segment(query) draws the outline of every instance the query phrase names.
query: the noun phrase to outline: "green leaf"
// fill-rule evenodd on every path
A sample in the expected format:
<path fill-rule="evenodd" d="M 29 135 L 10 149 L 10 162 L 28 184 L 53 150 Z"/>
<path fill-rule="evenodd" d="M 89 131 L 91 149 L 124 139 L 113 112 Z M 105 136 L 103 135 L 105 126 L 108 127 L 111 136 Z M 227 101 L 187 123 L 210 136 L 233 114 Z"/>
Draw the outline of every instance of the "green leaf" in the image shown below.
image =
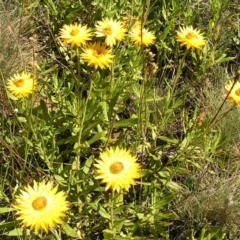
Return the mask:
<path fill-rule="evenodd" d="M 182 190 L 182 188 L 179 184 L 175 183 L 177 182 L 169 181 L 166 185 L 173 190 L 178 191 Z"/>
<path fill-rule="evenodd" d="M 28 120 L 24 117 L 17 117 L 18 121 L 21 123 L 26 123 L 27 121 Z"/>
<path fill-rule="evenodd" d="M 16 221 L 10 221 L 12 222 L 0 223 L 0 230 L 3 229 L 8 229 L 14 227 L 15 227 L 16 223 Z"/>
<path fill-rule="evenodd" d="M 174 199 L 175 195 L 171 194 L 173 193 L 167 193 L 169 194 L 165 194 L 160 201 L 155 204 L 157 205 L 155 205 L 157 209 L 162 209 L 162 207 L 168 204 Z"/>
<path fill-rule="evenodd" d="M 61 224 L 61 227 L 66 234 L 71 237 L 78 238 L 79 237 L 75 230 L 72 228 L 66 223 L 65 222 L 62 226 Z"/>
<path fill-rule="evenodd" d="M 115 123 L 114 126 L 114 128 L 125 127 L 130 127 L 136 125 L 138 122 L 138 118 L 133 118 L 135 119 L 128 119 L 120 120 L 120 121 Z"/>
<path fill-rule="evenodd" d="M 215 62 L 216 63 L 222 63 L 230 61 L 236 58 L 234 57 L 226 57 L 226 54 L 222 54 Z"/>
<path fill-rule="evenodd" d="M 104 141 L 105 143 L 106 139 L 106 136 L 107 132 L 105 131 L 101 131 L 103 132 L 100 132 L 94 135 L 94 136 L 87 140 L 88 144 L 89 145 L 90 145 L 99 140 L 100 139 Z"/>
<path fill-rule="evenodd" d="M 3 213 L 10 212 L 14 210 L 14 208 L 5 207 L 1 207 L 3 208 L 0 208 L 0 214 Z"/>
<path fill-rule="evenodd" d="M 125 221 L 125 219 L 114 219 L 114 227 L 116 228 L 117 232 L 121 232 L 122 227 Z"/>
<path fill-rule="evenodd" d="M 92 156 L 88 158 L 84 164 L 83 168 L 83 172 L 86 174 L 88 174 L 89 171 L 92 165 L 93 161 L 93 160 Z"/>
<path fill-rule="evenodd" d="M 110 216 L 100 204 L 95 202 L 96 203 L 89 203 L 90 206 L 96 211 L 104 218 L 110 220 L 111 218 Z"/>
<path fill-rule="evenodd" d="M 132 239 L 137 240 L 142 240 L 142 238 L 134 237 L 135 238 L 124 237 L 120 237 L 116 236 L 118 237 L 113 237 L 113 240 L 134 240 Z"/>
<path fill-rule="evenodd" d="M 65 186 L 67 186 L 67 182 L 62 176 L 58 175 L 55 174 L 54 177 L 60 185 Z"/>
<path fill-rule="evenodd" d="M 168 231 L 167 231 L 162 227 L 161 223 L 157 222 L 156 220 L 154 224 L 155 225 L 155 229 L 159 232 L 158 233 L 167 238 L 170 237 L 168 235 Z"/>
<path fill-rule="evenodd" d="M 112 230 L 106 229 L 104 231 L 103 229 L 104 240 L 110 239 L 114 239 L 113 238 L 115 234 Z"/>
<path fill-rule="evenodd" d="M 174 139 L 163 136 L 158 136 L 157 138 L 163 141 L 175 144 L 178 144 L 179 142 L 179 140 L 178 139 Z"/>
<path fill-rule="evenodd" d="M 15 229 L 10 231 L 6 233 L 4 233 L 4 235 L 11 236 L 16 236 L 21 237 L 19 236 L 28 235 L 26 236 L 30 235 L 30 230 L 28 229 L 19 228 L 15 228 Z"/>

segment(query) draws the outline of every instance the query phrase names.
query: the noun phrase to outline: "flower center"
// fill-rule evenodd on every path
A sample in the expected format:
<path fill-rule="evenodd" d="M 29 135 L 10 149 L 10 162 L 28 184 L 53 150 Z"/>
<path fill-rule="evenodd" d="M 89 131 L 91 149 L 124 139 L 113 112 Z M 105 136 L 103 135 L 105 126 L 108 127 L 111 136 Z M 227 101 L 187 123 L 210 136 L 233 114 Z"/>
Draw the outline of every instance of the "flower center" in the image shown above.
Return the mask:
<path fill-rule="evenodd" d="M 96 57 L 98 57 L 102 55 L 102 52 L 97 50 L 93 50 L 93 55 Z"/>
<path fill-rule="evenodd" d="M 124 164 L 123 166 L 122 162 L 117 162 L 113 163 L 110 167 L 110 172 L 113 174 L 119 174 L 124 168 Z"/>
<path fill-rule="evenodd" d="M 239 96 L 240 96 L 240 89 L 237 89 L 235 92 L 236 95 Z"/>
<path fill-rule="evenodd" d="M 111 26 L 107 26 L 109 27 L 103 28 L 103 33 L 106 35 L 111 35 L 113 32 L 113 30 Z"/>
<path fill-rule="evenodd" d="M 47 204 L 47 199 L 44 197 L 40 197 L 36 198 L 32 203 L 32 207 L 35 208 L 33 209 L 38 211 L 44 208 Z"/>
<path fill-rule="evenodd" d="M 14 81 L 14 84 L 18 87 L 22 87 L 24 84 L 24 80 L 22 79 L 18 79 Z"/>
<path fill-rule="evenodd" d="M 77 36 L 79 33 L 79 29 L 77 28 L 75 28 L 71 30 L 70 35 L 73 36 Z"/>
<path fill-rule="evenodd" d="M 197 36 L 193 33 L 195 32 L 190 32 L 186 34 L 186 38 L 191 39 L 195 38 Z"/>

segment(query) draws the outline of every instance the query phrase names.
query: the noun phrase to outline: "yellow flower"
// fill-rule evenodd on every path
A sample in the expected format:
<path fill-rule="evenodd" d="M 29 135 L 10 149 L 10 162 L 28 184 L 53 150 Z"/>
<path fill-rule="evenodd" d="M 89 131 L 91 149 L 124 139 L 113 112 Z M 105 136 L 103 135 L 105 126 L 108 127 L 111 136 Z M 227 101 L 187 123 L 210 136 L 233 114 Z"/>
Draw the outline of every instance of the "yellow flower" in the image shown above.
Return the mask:
<path fill-rule="evenodd" d="M 110 19 L 107 18 L 102 21 L 98 21 L 96 25 L 95 24 L 96 30 L 96 32 L 95 33 L 97 37 L 105 37 L 105 43 L 107 46 L 111 46 L 111 47 L 116 44 L 117 41 L 119 41 L 123 40 L 125 36 L 126 30 L 124 27 L 124 25 L 121 21 L 117 21 Z"/>
<path fill-rule="evenodd" d="M 130 37 L 132 42 L 137 45 L 141 46 L 142 45 L 148 46 L 154 43 L 156 37 L 155 36 L 153 33 L 144 28 L 142 28 L 139 26 L 132 28 L 130 32 Z"/>
<path fill-rule="evenodd" d="M 21 74 L 16 74 L 7 81 L 6 87 L 9 92 L 13 95 L 19 98 L 23 97 L 27 97 L 26 98 L 36 89 L 37 81 L 32 78 L 30 74 L 24 72 Z"/>
<path fill-rule="evenodd" d="M 113 61 L 112 58 L 113 60 L 114 55 L 111 54 L 112 52 L 104 46 L 102 46 L 99 42 L 97 43 L 92 44 L 88 45 L 84 50 L 83 48 L 83 52 L 81 55 L 83 61 L 87 62 L 89 66 L 94 66 L 95 69 L 99 68 L 98 67 L 102 69 L 108 68 L 109 66 Z"/>
<path fill-rule="evenodd" d="M 177 31 L 177 35 L 176 37 L 177 41 L 181 43 L 181 46 L 185 45 L 187 49 L 193 48 L 192 49 L 196 48 L 200 48 L 199 49 L 205 45 L 206 43 L 206 41 L 202 34 L 199 30 L 193 29 L 193 27 L 192 26 L 188 26 L 190 27 L 182 28 L 180 26 L 180 31 Z"/>
<path fill-rule="evenodd" d="M 66 200 L 66 196 L 67 197 L 63 191 L 56 193 L 58 189 L 58 186 L 54 187 L 52 182 L 45 183 L 44 181 L 39 183 L 34 181 L 34 186 L 32 187 L 29 185 L 22 190 L 20 195 L 16 197 L 16 202 L 13 206 L 17 211 L 17 215 L 19 215 L 16 220 L 20 220 L 25 227 L 29 227 L 35 230 L 35 233 L 38 233 L 39 229 L 42 228 L 48 233 L 49 227 L 54 227 L 58 224 L 62 224 L 63 222 L 60 217 L 64 217 L 66 212 L 69 208 Z"/>
<path fill-rule="evenodd" d="M 100 154 L 100 160 L 96 160 L 98 163 L 93 165 L 97 168 L 96 173 L 97 176 L 96 179 L 102 179 L 100 183 L 106 183 L 106 192 L 110 188 L 114 190 L 120 191 L 120 189 L 124 189 L 128 191 L 131 185 L 135 185 L 136 184 L 134 179 L 142 177 L 139 172 L 140 164 L 136 163 L 137 159 L 136 156 L 131 156 L 130 152 L 117 147 L 115 150 L 112 148 L 108 149 Z"/>
<path fill-rule="evenodd" d="M 239 106 L 240 106 L 240 82 L 236 82 L 232 90 L 231 89 L 233 84 L 234 83 L 233 81 L 229 81 L 225 86 L 226 91 L 225 94 L 225 96 L 226 94 L 227 96 L 228 94 L 227 100 L 230 102 L 234 103 Z M 230 93 L 228 96 L 229 91 L 230 91 L 231 90 L 231 92 Z"/>
<path fill-rule="evenodd" d="M 63 43 L 70 44 L 72 48 L 73 47 L 75 46 L 79 47 L 82 45 L 86 45 L 86 42 L 92 39 L 92 33 L 90 28 L 87 28 L 87 26 L 83 26 L 80 24 L 72 24 L 68 25 L 64 25 L 60 31 L 60 37 Z"/>

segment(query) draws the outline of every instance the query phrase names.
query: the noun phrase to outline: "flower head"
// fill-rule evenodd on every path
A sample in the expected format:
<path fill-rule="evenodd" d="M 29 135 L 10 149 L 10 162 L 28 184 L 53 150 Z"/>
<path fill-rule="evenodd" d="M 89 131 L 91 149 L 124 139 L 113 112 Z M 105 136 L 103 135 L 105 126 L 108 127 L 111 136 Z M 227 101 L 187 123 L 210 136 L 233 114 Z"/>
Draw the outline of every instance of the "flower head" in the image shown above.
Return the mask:
<path fill-rule="evenodd" d="M 54 227 L 58 224 L 62 224 L 63 222 L 60 218 L 65 216 L 65 212 L 69 209 L 68 204 L 65 193 L 61 191 L 57 193 L 58 186 L 54 187 L 52 182 L 45 183 L 44 181 L 39 183 L 35 182 L 32 188 L 29 184 L 25 189 L 26 190 L 21 190 L 21 194 L 16 197 L 16 202 L 13 206 L 17 211 L 17 215 L 19 215 L 16 220 L 20 220 L 25 227 L 29 227 L 34 230 L 37 234 L 40 228 L 42 228 L 48 233 L 49 227 Z"/>
<path fill-rule="evenodd" d="M 124 27 L 124 25 L 121 21 L 117 21 L 110 19 L 107 18 L 102 21 L 98 21 L 96 25 L 95 24 L 96 30 L 96 32 L 95 33 L 97 37 L 105 37 L 105 43 L 107 46 L 111 46 L 111 47 L 116 44 L 117 41 L 119 41 L 123 40 L 125 36 L 126 30 Z"/>
<path fill-rule="evenodd" d="M 83 48 L 83 52 L 81 55 L 83 61 L 87 62 L 89 66 L 94 66 L 95 69 L 99 68 L 98 67 L 102 69 L 108 68 L 109 66 L 113 61 L 114 54 L 113 56 L 112 53 L 112 52 L 104 46 L 103 46 L 98 42 L 99 43 L 89 44 L 84 50 Z"/>
<path fill-rule="evenodd" d="M 132 42 L 137 45 L 142 46 L 140 45 L 148 46 L 154 43 L 156 37 L 155 36 L 152 32 L 147 30 L 148 29 L 142 28 L 139 26 L 136 27 L 132 28 L 132 30 L 130 32 L 130 37 Z"/>
<path fill-rule="evenodd" d="M 115 150 L 112 148 L 108 149 L 100 154 L 100 160 L 96 160 L 98 163 L 93 165 L 97 168 L 96 173 L 97 176 L 96 179 L 102 179 L 100 183 L 106 183 L 106 192 L 110 188 L 114 190 L 120 191 L 120 189 L 124 189 L 128 191 L 131 185 L 135 185 L 136 184 L 134 179 L 142 177 L 139 172 L 140 164 L 136 163 L 137 159 L 136 157 L 131 155 L 129 151 L 124 150 L 117 147 Z"/>
<path fill-rule="evenodd" d="M 83 26 L 80 24 L 71 24 L 69 25 L 64 25 L 60 31 L 60 37 L 63 43 L 70 44 L 72 48 L 73 47 L 75 46 L 79 47 L 82 45 L 86 45 L 86 42 L 92 39 L 92 34 L 91 29 L 87 28 L 87 26 Z"/>
<path fill-rule="evenodd" d="M 182 28 L 180 26 L 180 31 L 177 31 L 177 35 L 176 37 L 177 41 L 181 43 L 181 46 L 185 45 L 187 49 L 193 48 L 192 49 L 196 48 L 200 48 L 199 49 L 205 45 L 206 43 L 206 41 L 202 34 L 199 30 L 193 29 L 193 27 L 192 26 L 188 26 L 190 27 Z"/>
<path fill-rule="evenodd" d="M 24 72 L 21 74 L 16 74 L 7 81 L 6 87 L 9 92 L 13 95 L 19 98 L 24 97 L 26 98 L 27 97 L 36 89 L 37 81 L 32 78 L 30 74 Z"/>
<path fill-rule="evenodd" d="M 240 106 L 240 82 L 236 82 L 234 86 L 233 85 L 233 89 L 232 86 L 234 83 L 233 81 L 229 81 L 225 86 L 226 91 L 225 94 L 226 95 L 228 95 L 227 100 L 230 102 L 234 103 L 239 106 Z M 230 89 L 232 88 L 232 90 Z M 229 91 L 231 90 L 231 92 Z M 230 95 L 229 93 L 230 92 Z"/>

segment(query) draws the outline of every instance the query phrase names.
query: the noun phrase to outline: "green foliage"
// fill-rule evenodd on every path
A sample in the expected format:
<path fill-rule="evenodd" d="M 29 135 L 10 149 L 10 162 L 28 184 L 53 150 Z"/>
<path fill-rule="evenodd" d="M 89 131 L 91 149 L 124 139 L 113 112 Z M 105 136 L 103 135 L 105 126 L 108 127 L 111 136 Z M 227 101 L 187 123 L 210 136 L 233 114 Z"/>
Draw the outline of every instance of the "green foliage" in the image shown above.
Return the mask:
<path fill-rule="evenodd" d="M 240 138 L 237 132 L 239 113 L 230 103 L 225 103 L 223 91 L 224 83 L 236 74 L 239 57 L 236 53 L 239 49 L 239 23 L 239 7 L 237 2 L 227 0 L 195 1 L 184 0 L 158 1 L 143 0 L 121 1 L 31 0 L 23 0 L 10 3 L 0 2 L 0 17 L 8 20 L 0 22 L 0 61 L 1 65 L 0 102 L 2 109 L 0 116 L 0 159 L 0 234 L 8 239 L 107 239 L 210 239 L 221 240 L 228 234 L 235 238 L 239 237 L 238 222 L 234 220 L 234 214 L 238 215 L 239 178 L 237 176 L 239 168 L 239 149 Z M 114 62 L 109 69 L 95 70 L 83 63 L 78 52 L 82 50 L 68 47 L 59 40 L 59 31 L 64 24 L 80 23 L 92 28 L 97 21 L 106 17 L 119 20 L 129 16 L 143 21 L 145 27 L 155 33 L 156 42 L 148 48 L 133 45 L 128 36 L 124 41 L 113 47 Z M 47 235 L 43 232 L 38 235 L 22 227 L 11 207 L 18 191 L 34 180 L 52 179 L 58 184 L 60 189 L 66 191 L 71 206 L 64 224 Z M 137 180 L 137 185 L 130 188 L 129 193 L 105 191 L 105 185 L 96 180 L 94 164 L 100 153 L 110 146 L 129 149 L 141 165 L 142 178 Z M 18 99 L 6 92 L 6 81 L 12 73 L 24 71 L 31 72 L 38 82 L 38 89 L 30 98 Z M 180 27 L 191 25 L 204 33 L 207 43 L 202 49 L 193 49 L 187 50 L 176 42 L 176 32 Z"/>

